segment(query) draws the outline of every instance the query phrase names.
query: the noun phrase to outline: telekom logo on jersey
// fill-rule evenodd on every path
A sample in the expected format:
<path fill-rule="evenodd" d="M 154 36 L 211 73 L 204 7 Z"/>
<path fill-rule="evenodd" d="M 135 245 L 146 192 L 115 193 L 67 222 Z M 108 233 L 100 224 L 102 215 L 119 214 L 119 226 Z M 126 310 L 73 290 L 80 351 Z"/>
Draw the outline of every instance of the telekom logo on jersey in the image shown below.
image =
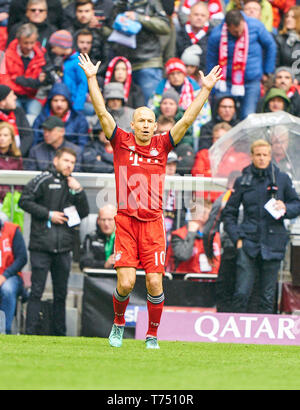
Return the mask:
<path fill-rule="evenodd" d="M 119 176 L 120 180 L 119 187 L 119 209 L 126 209 L 128 207 L 132 209 L 149 209 L 155 210 L 160 208 L 159 193 L 164 184 L 165 175 L 153 174 L 150 175 L 150 190 L 148 185 L 149 181 L 146 175 L 138 173 L 131 174 L 128 178 L 128 166 L 119 166 Z M 128 194 L 128 187 L 130 191 Z"/>

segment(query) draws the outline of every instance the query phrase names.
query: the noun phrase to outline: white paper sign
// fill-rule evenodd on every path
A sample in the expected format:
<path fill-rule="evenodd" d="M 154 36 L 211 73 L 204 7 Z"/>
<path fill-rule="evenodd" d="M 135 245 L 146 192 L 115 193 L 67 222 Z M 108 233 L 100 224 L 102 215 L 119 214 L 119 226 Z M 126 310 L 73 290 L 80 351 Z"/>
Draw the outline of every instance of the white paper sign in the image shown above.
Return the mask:
<path fill-rule="evenodd" d="M 285 210 L 283 209 L 278 209 L 280 210 L 275 209 L 276 200 L 275 198 L 271 198 L 264 206 L 264 207 L 276 220 L 281 218 L 285 213 Z"/>
<path fill-rule="evenodd" d="M 72 227 L 77 225 L 80 224 L 81 220 L 79 215 L 75 206 L 74 205 L 64 209 L 64 213 L 67 218 L 68 216 L 68 221 L 67 223 L 69 227 Z"/>

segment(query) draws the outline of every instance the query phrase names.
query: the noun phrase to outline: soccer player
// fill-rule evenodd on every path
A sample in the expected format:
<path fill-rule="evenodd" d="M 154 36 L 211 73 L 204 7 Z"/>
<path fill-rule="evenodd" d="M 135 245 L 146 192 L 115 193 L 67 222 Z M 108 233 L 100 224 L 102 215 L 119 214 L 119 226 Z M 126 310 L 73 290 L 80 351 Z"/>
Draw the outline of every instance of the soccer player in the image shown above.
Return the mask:
<path fill-rule="evenodd" d="M 146 338 L 146 348 L 159 348 L 157 340 L 157 332 L 163 308 L 164 298 L 162 278 L 164 273 L 164 268 L 166 245 L 162 206 L 163 198 L 165 171 L 168 154 L 181 140 L 190 126 L 195 120 L 208 97 L 212 88 L 221 77 L 221 69 L 216 65 L 206 77 L 201 71 L 202 87 L 200 92 L 188 108 L 183 116 L 173 127 L 170 131 L 159 135 L 155 135 L 157 126 L 154 112 L 147 107 L 140 107 L 135 110 L 131 123 L 132 133 L 125 132 L 117 126 L 111 114 L 107 111 L 103 97 L 98 85 L 96 75 L 101 62 L 94 65 L 87 54 L 80 54 L 79 59 L 79 65 L 85 72 L 88 82 L 90 94 L 94 108 L 106 136 L 111 142 L 114 152 L 114 163 L 118 211 L 115 218 L 116 224 L 115 249 L 115 267 L 117 271 L 117 286 L 113 296 L 113 302 L 115 317 L 109 340 L 111 346 L 118 347 L 122 345 L 125 322 L 125 313 L 130 294 L 134 287 L 136 278 L 136 269 L 141 265 L 146 274 L 147 304 L 149 320 Z"/>

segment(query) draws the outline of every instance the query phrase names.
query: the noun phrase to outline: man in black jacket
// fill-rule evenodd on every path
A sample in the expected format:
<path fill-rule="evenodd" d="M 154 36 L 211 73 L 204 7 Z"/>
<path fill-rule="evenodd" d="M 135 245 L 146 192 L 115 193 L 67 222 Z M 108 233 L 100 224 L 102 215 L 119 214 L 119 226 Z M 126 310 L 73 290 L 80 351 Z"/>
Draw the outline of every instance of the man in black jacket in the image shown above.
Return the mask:
<path fill-rule="evenodd" d="M 69 148 L 63 148 L 57 152 L 52 164 L 48 170 L 42 173 L 29 182 L 25 187 L 19 202 L 20 207 L 31 214 L 31 228 L 29 248 L 32 271 L 31 281 L 32 281 L 31 291 L 28 303 L 26 325 L 26 334 L 36 334 L 40 308 L 40 301 L 45 287 L 48 271 L 51 272 L 53 287 L 53 301 L 54 335 L 66 335 L 65 312 L 65 304 L 67 293 L 67 285 L 71 262 L 71 253 L 74 234 L 73 227 L 89 214 L 89 208 L 86 195 L 79 183 L 71 174 L 74 168 L 76 160 L 76 152 Z"/>
<path fill-rule="evenodd" d="M 98 217 L 96 223 L 96 230 L 86 235 L 84 242 L 81 248 L 80 263 L 80 267 L 83 271 L 84 268 L 104 268 L 109 269 L 113 268 L 115 260 L 114 252 L 115 230 L 115 222 L 114 218 L 117 212 L 116 207 L 110 204 L 107 204 L 100 208 Z"/>
<path fill-rule="evenodd" d="M 257 313 L 273 314 L 277 278 L 281 261 L 284 257 L 288 236 L 284 224 L 284 218 L 293 219 L 300 215 L 300 201 L 288 174 L 281 172 L 271 161 L 271 146 L 266 140 L 257 140 L 251 146 L 252 164 L 244 169 L 241 177 L 237 178 L 231 195 L 222 214 L 224 228 L 237 250 L 237 260 L 236 283 L 233 299 L 233 312 L 246 312 L 248 302 L 257 276 L 259 289 Z M 243 204 L 243 221 L 238 225 L 239 206 Z M 274 201 L 272 206 L 270 200 Z"/>

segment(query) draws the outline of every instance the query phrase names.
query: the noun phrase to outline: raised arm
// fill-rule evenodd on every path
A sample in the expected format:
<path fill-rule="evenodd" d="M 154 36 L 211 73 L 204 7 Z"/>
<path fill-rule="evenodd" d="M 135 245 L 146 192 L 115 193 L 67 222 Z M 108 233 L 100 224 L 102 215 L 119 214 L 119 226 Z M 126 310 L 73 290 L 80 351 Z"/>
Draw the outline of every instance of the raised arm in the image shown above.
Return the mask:
<path fill-rule="evenodd" d="M 96 113 L 98 117 L 104 132 L 107 138 L 110 139 L 116 126 L 115 120 L 110 113 L 106 110 L 105 102 L 99 87 L 96 75 L 98 71 L 99 67 L 101 63 L 100 60 L 95 66 L 91 61 L 87 54 L 80 54 L 79 59 L 80 62 L 78 64 L 84 71 L 87 78 L 90 96 Z"/>
<path fill-rule="evenodd" d="M 173 138 L 175 144 L 178 144 L 185 134 L 188 129 L 193 123 L 196 119 L 209 96 L 210 92 L 217 82 L 222 76 L 222 72 L 220 66 L 215 66 L 206 77 L 201 70 L 200 74 L 202 82 L 202 86 L 201 90 L 197 96 L 185 112 L 182 118 L 173 126 L 171 130 L 171 134 Z"/>

